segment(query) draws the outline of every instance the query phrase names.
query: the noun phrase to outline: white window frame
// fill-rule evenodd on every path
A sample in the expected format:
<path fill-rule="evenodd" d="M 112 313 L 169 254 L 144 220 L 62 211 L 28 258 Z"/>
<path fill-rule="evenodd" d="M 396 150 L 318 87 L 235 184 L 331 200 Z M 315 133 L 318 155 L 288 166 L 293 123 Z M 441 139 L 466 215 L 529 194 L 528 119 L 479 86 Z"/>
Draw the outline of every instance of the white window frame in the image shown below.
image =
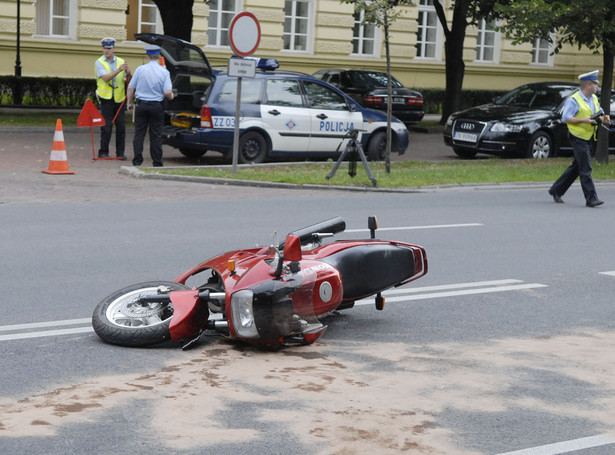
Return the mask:
<path fill-rule="evenodd" d="M 286 11 L 286 3 L 289 2 L 292 4 L 291 13 L 289 16 L 285 15 L 283 39 L 288 36 L 290 47 L 285 49 L 283 42 L 283 51 L 288 52 L 309 54 L 313 53 L 313 48 L 315 5 L 315 0 L 285 0 L 284 7 L 284 11 Z M 307 16 L 296 16 L 297 3 L 306 3 L 308 6 L 308 12 Z M 298 20 L 302 19 L 307 21 L 306 34 L 298 33 L 295 28 Z M 306 49 L 295 49 L 295 38 L 299 36 L 305 36 L 305 45 Z M 286 31 L 286 23 L 290 20 L 290 30 Z"/>
<path fill-rule="evenodd" d="M 357 12 L 353 14 L 354 21 L 353 34 L 353 41 L 352 39 L 353 49 L 352 56 L 369 57 L 379 58 L 381 54 L 381 29 L 375 24 L 361 24 L 364 18 L 364 11 L 360 11 L 357 19 Z M 373 52 L 367 53 L 364 51 L 366 43 L 371 41 L 373 48 Z M 369 26 L 373 28 L 373 37 L 366 37 L 366 30 Z M 354 52 L 355 40 L 358 44 L 358 52 Z M 358 36 L 354 34 L 355 28 L 358 32 Z"/>
<path fill-rule="evenodd" d="M 66 0 L 68 3 L 68 15 L 53 15 L 53 4 L 58 0 L 38 0 L 36 3 L 36 25 L 37 29 L 35 37 L 44 37 L 58 39 L 66 39 L 77 40 L 77 28 L 78 6 L 76 0 Z M 59 34 L 53 33 L 53 22 L 54 18 L 66 19 L 68 32 L 67 34 Z"/>
<path fill-rule="evenodd" d="M 496 30 L 497 23 L 494 21 L 488 23 L 485 19 L 482 19 L 479 24 L 478 28 L 478 32 L 476 40 L 476 57 L 475 62 L 482 63 L 499 63 L 500 58 L 500 53 L 501 33 Z M 493 53 L 493 57 L 490 59 L 485 58 L 485 53 L 487 49 L 491 49 Z M 493 37 L 493 44 L 486 44 L 487 38 L 489 36 Z"/>
<path fill-rule="evenodd" d="M 438 61 L 442 60 L 442 33 L 441 29 L 435 8 L 433 5 L 433 0 L 420 0 L 419 5 L 417 5 L 418 15 L 417 20 L 418 24 L 417 37 L 417 48 L 416 59 Z M 427 41 L 429 31 L 435 29 L 435 41 Z M 430 25 L 429 22 L 424 24 L 420 22 L 421 16 L 422 12 L 423 19 L 428 18 L 432 19 L 435 25 Z M 434 50 L 433 55 L 425 55 L 428 46 L 434 45 Z"/>
<path fill-rule="evenodd" d="M 145 3 L 144 0 L 139 0 L 138 17 L 138 33 L 143 33 L 143 25 L 154 25 L 154 33 L 163 33 L 163 26 L 161 17 L 158 8 L 152 0 L 148 3 Z M 143 21 L 143 8 L 155 8 L 156 21 L 155 23 Z"/>
<path fill-rule="evenodd" d="M 230 44 L 221 44 L 225 37 L 227 43 L 229 42 L 228 33 L 229 32 L 230 20 L 227 26 L 224 26 L 222 20 L 225 15 L 231 13 L 233 17 L 242 10 L 242 4 L 241 0 L 234 0 L 234 11 L 223 9 L 224 5 L 224 0 L 217 0 L 215 8 L 212 8 L 212 2 L 209 3 L 208 29 L 207 33 L 208 39 L 208 47 L 230 48 Z M 211 21 L 213 11 L 215 13 L 216 23 L 212 26 Z M 209 39 L 212 31 L 215 35 L 215 39 L 213 40 Z"/>
<path fill-rule="evenodd" d="M 554 49 L 554 45 L 546 39 L 537 38 L 534 42 L 532 48 L 532 58 L 531 65 L 542 66 L 554 66 L 554 57 L 553 53 Z M 545 53 L 543 52 L 547 52 L 547 57 L 546 61 L 539 61 L 540 54 Z"/>

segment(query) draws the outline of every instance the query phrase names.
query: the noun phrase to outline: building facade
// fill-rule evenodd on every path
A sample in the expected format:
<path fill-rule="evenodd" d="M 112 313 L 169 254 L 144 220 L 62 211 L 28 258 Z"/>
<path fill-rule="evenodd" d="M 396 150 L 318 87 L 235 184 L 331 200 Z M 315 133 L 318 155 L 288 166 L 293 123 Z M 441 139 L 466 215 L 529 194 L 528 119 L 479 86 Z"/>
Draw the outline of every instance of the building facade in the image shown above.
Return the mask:
<path fill-rule="evenodd" d="M 261 40 L 257 56 L 279 59 L 281 68 L 312 73 L 319 69 L 333 66 L 362 67 L 386 70 L 383 32 L 372 25 L 361 25 L 362 14 L 355 14 L 353 5 L 330 0 L 194 0 L 192 42 L 202 47 L 214 66 L 225 66 L 232 53 L 228 41 L 228 26 L 236 13 L 247 10 L 256 16 L 261 26 Z M 164 32 L 156 5 L 151 0 L 0 0 L 0 75 L 12 75 L 17 61 L 17 11 L 19 2 L 19 53 L 22 76 L 94 77 L 94 62 L 101 54 L 100 39 L 108 36 L 116 38 L 116 53 L 126 59 L 132 69 L 144 62 L 142 43 L 134 42 L 134 34 L 140 32 Z M 466 65 L 464 89 L 509 89 L 526 82 L 546 80 L 576 81 L 577 74 L 602 67 L 602 58 L 589 50 L 567 47 L 553 56 L 547 41 L 538 41 L 532 44 L 514 45 L 494 29 L 495 24 L 483 21 L 478 27 L 469 27 L 464 43 L 464 60 Z M 400 17 L 392 24 L 390 42 L 392 73 L 407 86 L 417 88 L 445 88 L 444 33 L 438 21 L 432 0 L 415 0 L 416 6 L 402 8 Z"/>

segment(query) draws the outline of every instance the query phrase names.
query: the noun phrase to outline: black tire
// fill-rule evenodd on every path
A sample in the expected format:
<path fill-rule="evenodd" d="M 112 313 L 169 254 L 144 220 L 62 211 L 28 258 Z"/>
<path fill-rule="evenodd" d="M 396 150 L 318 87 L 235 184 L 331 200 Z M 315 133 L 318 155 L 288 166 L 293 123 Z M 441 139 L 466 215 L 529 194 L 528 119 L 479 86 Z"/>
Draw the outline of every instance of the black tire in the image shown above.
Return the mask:
<path fill-rule="evenodd" d="M 162 304 L 132 305 L 138 296 L 156 294 L 158 286 L 165 286 L 173 290 L 189 289 L 188 287 L 178 283 L 166 281 L 152 281 L 132 285 L 119 290 L 106 297 L 96 306 L 92 318 L 92 325 L 97 335 L 106 342 L 111 344 L 132 347 L 143 347 L 158 344 L 170 339 L 169 324 L 174 311 L 170 301 Z M 133 314 L 127 315 L 128 311 Z"/>
<path fill-rule="evenodd" d="M 554 150 L 553 141 L 550 135 L 543 131 L 538 131 L 531 137 L 526 154 L 526 158 L 535 159 L 540 159 L 549 158 L 555 156 Z"/>
<path fill-rule="evenodd" d="M 267 142 L 262 135 L 254 131 L 248 131 L 240 137 L 238 147 L 238 160 L 240 164 L 262 163 L 268 155 L 268 149 Z"/>
<path fill-rule="evenodd" d="M 204 155 L 205 155 L 206 151 L 195 150 L 183 149 L 179 149 L 180 153 L 184 155 L 186 157 L 190 159 L 198 160 L 199 159 Z"/>
<path fill-rule="evenodd" d="M 386 159 L 386 133 L 382 131 L 378 131 L 372 135 L 370 139 L 368 144 L 367 157 L 370 161 L 380 161 Z"/>
<path fill-rule="evenodd" d="M 453 149 L 454 153 L 458 155 L 460 158 L 467 159 L 473 158 L 477 153 L 475 150 L 470 150 L 457 147 L 453 147 Z"/>

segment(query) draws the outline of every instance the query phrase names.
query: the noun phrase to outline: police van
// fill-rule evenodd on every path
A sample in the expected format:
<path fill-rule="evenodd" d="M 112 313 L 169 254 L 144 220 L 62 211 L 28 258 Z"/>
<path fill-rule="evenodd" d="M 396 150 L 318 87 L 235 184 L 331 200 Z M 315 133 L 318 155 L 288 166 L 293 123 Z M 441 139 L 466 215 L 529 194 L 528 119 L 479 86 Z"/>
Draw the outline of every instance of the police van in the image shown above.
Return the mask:
<path fill-rule="evenodd" d="M 332 85 L 302 73 L 277 70 L 279 63 L 273 59 L 258 59 L 255 77 L 241 77 L 238 158 L 240 163 L 259 163 L 271 158 L 283 156 L 297 158 L 337 158 L 344 149 L 351 130 L 361 130 L 361 142 L 368 158 L 372 160 L 384 159 L 386 152 L 386 113 L 363 107 Z M 188 42 L 165 35 L 144 33 L 135 35 L 136 40 L 159 45 L 176 92 L 175 100 L 167 101 L 163 142 L 177 149 L 188 158 L 199 158 L 209 151 L 221 152 L 228 160 L 232 159 L 237 90 L 237 78 L 228 75 L 226 70 L 212 68 L 202 49 Z M 403 154 L 408 146 L 408 129 L 397 119 L 392 117 L 392 152 Z"/>

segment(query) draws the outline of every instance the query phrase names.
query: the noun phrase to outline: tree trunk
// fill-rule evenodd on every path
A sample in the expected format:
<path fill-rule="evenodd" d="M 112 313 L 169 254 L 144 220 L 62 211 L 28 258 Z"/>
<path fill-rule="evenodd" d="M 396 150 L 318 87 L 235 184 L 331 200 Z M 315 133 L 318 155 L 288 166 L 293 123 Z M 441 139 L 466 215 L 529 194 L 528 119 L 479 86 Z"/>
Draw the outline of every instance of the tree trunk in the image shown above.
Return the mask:
<path fill-rule="evenodd" d="M 600 104 L 607 115 L 610 114 L 610 98 L 613 76 L 613 67 L 615 55 L 615 35 L 605 41 L 603 45 L 603 73 L 601 76 L 602 84 Z M 599 126 L 598 131 L 595 157 L 599 164 L 608 164 L 609 158 L 608 148 L 609 146 L 609 135 L 607 129 Z"/>
<path fill-rule="evenodd" d="M 449 30 L 444 9 L 439 0 L 434 2 L 435 9 L 445 34 L 445 59 L 446 81 L 445 95 L 442 116 L 440 123 L 444 125 L 449 115 L 459 110 L 465 69 L 465 64 L 463 60 L 463 48 L 467 25 L 467 19 L 470 0 L 457 0 L 454 7 L 452 24 Z"/>
<path fill-rule="evenodd" d="M 191 41 L 191 32 L 193 24 L 193 13 L 192 11 L 194 0 L 153 0 L 159 10 L 163 24 L 164 34 L 185 40 L 186 41 Z"/>

